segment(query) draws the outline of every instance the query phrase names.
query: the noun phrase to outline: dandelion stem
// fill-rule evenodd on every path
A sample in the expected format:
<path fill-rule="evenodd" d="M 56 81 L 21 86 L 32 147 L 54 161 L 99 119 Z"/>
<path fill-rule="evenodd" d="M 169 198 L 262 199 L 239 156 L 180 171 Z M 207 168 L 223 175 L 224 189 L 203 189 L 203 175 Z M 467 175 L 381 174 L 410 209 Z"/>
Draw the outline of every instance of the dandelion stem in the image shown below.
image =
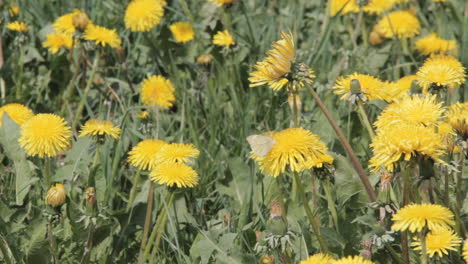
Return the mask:
<path fill-rule="evenodd" d="M 159 249 L 159 245 L 161 240 L 162 235 L 164 232 L 165 227 L 168 219 L 168 208 L 172 206 L 175 194 L 173 191 L 170 191 L 171 194 L 170 195 L 169 201 L 166 203 L 164 208 L 163 209 L 165 213 L 158 228 L 159 230 L 156 237 L 155 243 L 152 254 L 150 263 L 154 263 L 154 257 L 157 253 Z"/>
<path fill-rule="evenodd" d="M 44 181 L 46 186 L 45 190 L 47 191 L 48 189 L 51 185 L 51 165 L 51 161 L 49 157 L 48 157 L 44 159 Z"/>
<path fill-rule="evenodd" d="M 427 264 L 428 262 L 427 248 L 426 243 L 425 232 L 426 234 L 425 230 L 424 230 L 419 233 L 419 237 L 421 242 L 421 254 L 420 256 L 421 264 Z"/>
<path fill-rule="evenodd" d="M 328 178 L 323 181 L 323 185 L 325 193 L 330 211 L 335 227 L 336 231 L 339 233 L 338 217 L 337 210 L 335 204 L 335 202 L 332 196 L 330 185 L 331 185 L 330 181 Z"/>
<path fill-rule="evenodd" d="M 308 203 L 308 200 L 305 194 L 304 188 L 297 172 L 294 172 L 294 176 L 295 180 L 297 183 L 298 188 L 303 204 L 305 210 L 313 230 L 313 232 L 316 236 L 320 245 L 321 251 L 321 252 L 326 253 L 328 252 L 328 248 L 321 234 L 319 226 L 321 226 L 317 222 L 313 215 L 312 211 Z"/>
<path fill-rule="evenodd" d="M 18 72 L 16 80 L 16 98 L 17 100 L 21 98 L 22 87 L 22 83 L 24 67 L 24 53 L 25 53 L 24 49 L 24 45 L 21 45 L 19 49 L 20 55 L 18 62 Z"/>
<path fill-rule="evenodd" d="M 359 115 L 361 120 L 363 124 L 366 128 L 372 140 L 375 136 L 375 133 L 364 108 L 363 103 L 361 100 L 357 100 L 357 106 Z"/>
<path fill-rule="evenodd" d="M 61 111 L 60 110 L 61 115 L 64 115 L 69 102 L 69 98 L 72 98 L 75 84 L 76 81 L 80 72 L 79 69 L 80 62 L 81 58 L 81 53 L 79 50 L 78 55 L 78 56 L 75 61 L 75 65 L 73 74 L 71 79 L 67 86 L 63 95 Z M 79 42 L 74 39 L 73 40 L 73 44 L 70 50 L 70 63 L 74 62 L 73 61 L 73 54 L 74 50 L 79 49 Z M 78 46 L 77 48 L 75 45 L 76 43 Z"/>
<path fill-rule="evenodd" d="M 141 244 L 140 251 L 140 263 L 144 263 L 144 258 L 141 258 L 146 246 L 151 218 L 153 202 L 154 190 L 154 182 L 150 180 L 150 187 L 148 195 L 147 203 L 147 207 L 145 221 L 144 227 Z"/>
<path fill-rule="evenodd" d="M 47 235 L 49 242 L 51 252 L 53 259 L 53 263 L 56 264 L 60 263 L 58 259 L 57 252 L 57 245 L 53 232 L 53 228 L 51 220 L 50 220 L 47 226 Z"/>
<path fill-rule="evenodd" d="M 281 207 L 282 213 L 282 217 L 284 222 L 288 225 L 287 216 L 287 210 L 284 199 L 285 199 L 284 193 L 283 191 L 281 182 L 279 177 L 276 177 L 275 180 L 278 189 L 279 195 L 279 202 Z"/>
<path fill-rule="evenodd" d="M 368 195 L 370 200 L 373 202 L 377 200 L 377 196 L 360 162 L 340 128 L 338 126 L 322 101 L 315 91 L 308 85 L 307 88 L 321 110 L 324 114 L 337 135 L 340 142 L 350 158 L 354 168 L 359 175 L 360 179 L 363 184 Z"/>
<path fill-rule="evenodd" d="M 126 211 L 128 212 L 131 208 L 133 204 L 133 202 L 136 196 L 136 191 L 138 183 L 138 181 L 140 174 L 140 169 L 138 169 L 134 176 L 132 183 L 132 188 L 130 192 L 129 199 L 127 205 Z"/>

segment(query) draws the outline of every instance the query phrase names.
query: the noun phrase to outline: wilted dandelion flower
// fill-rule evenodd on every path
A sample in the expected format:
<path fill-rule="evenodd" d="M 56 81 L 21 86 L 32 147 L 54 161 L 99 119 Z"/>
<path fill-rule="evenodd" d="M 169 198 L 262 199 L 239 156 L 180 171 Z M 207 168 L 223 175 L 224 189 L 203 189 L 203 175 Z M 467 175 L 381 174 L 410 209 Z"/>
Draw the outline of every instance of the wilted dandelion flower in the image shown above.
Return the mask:
<path fill-rule="evenodd" d="M 236 0 L 211 0 L 209 1 L 215 4 L 220 7 L 225 5 L 229 5 L 233 4 Z"/>
<path fill-rule="evenodd" d="M 253 153 L 251 157 L 258 163 L 262 172 L 274 177 L 278 176 L 285 171 L 288 166 L 291 171 L 297 172 L 301 172 L 308 169 L 315 168 L 319 168 L 324 166 L 324 164 L 329 164 L 333 162 L 333 158 L 327 154 L 328 149 L 320 139 L 309 131 L 302 128 L 291 128 L 278 132 L 270 132 L 266 134 L 274 139 L 275 143 L 268 153 L 263 158 Z"/>
<path fill-rule="evenodd" d="M 468 135 L 468 102 L 463 102 L 465 103 L 457 103 L 451 106 L 450 105 L 449 111 L 447 115 L 448 121 L 453 128 L 458 132 L 464 135 Z"/>
<path fill-rule="evenodd" d="M 292 35 L 282 32 L 281 35 L 282 39 L 273 43 L 272 45 L 272 49 L 267 52 L 267 56 L 263 61 L 257 62 L 254 67 L 257 71 L 252 72 L 249 79 L 250 83 L 250 87 L 254 87 L 266 84 L 273 90 L 279 90 L 289 82 L 287 75 L 291 70 L 293 62 L 295 58 L 295 54 L 294 41 Z"/>
<path fill-rule="evenodd" d="M 43 47 L 48 48 L 50 53 L 54 54 L 57 53 L 60 49 L 61 47 L 70 48 L 71 48 L 73 43 L 73 39 L 71 35 L 62 33 L 54 33 L 50 34 L 47 34 L 46 38 L 48 39 L 42 43 Z"/>
<path fill-rule="evenodd" d="M 155 168 L 157 164 L 156 161 L 157 155 L 163 146 L 169 144 L 161 140 L 155 139 L 146 139 L 141 141 L 135 146 L 132 149 L 128 154 L 129 154 L 128 160 L 131 165 L 138 168 L 142 170 L 151 170 Z"/>
<path fill-rule="evenodd" d="M 53 25 L 55 32 L 65 34 L 72 35 L 76 30 L 76 29 L 73 23 L 73 18 L 75 15 L 79 15 L 83 14 L 87 16 L 86 13 L 80 10 L 76 9 L 74 9 L 72 13 L 70 13 L 63 15 L 56 19 Z"/>
<path fill-rule="evenodd" d="M 396 1 L 394 0 L 370 0 L 366 6 L 364 6 L 364 10 L 366 13 L 375 14 L 379 15 L 387 11 L 391 10 L 396 3 Z"/>
<path fill-rule="evenodd" d="M 27 121 L 21 126 L 21 136 L 18 141 L 20 145 L 28 155 L 33 156 L 37 155 L 41 158 L 45 156 L 52 157 L 56 156 L 60 152 L 65 150 L 70 144 L 71 135 L 70 128 L 62 117 L 54 114 L 37 114 Z"/>
<path fill-rule="evenodd" d="M 342 95 L 340 99 L 344 100 L 349 99 L 352 92 L 351 89 L 351 80 L 358 80 L 360 85 L 361 92 L 364 97 L 369 100 L 376 99 L 380 99 L 388 101 L 392 100 L 387 95 L 385 89 L 383 89 L 385 85 L 381 80 L 372 76 L 358 73 L 354 73 L 346 76 L 339 77 L 335 84 L 333 88 L 335 94 Z"/>
<path fill-rule="evenodd" d="M 23 22 L 19 21 L 14 21 L 16 22 L 12 22 L 8 24 L 7 24 L 6 28 L 10 30 L 20 32 L 24 32 L 28 31 L 28 29 L 27 25 Z"/>
<path fill-rule="evenodd" d="M 370 160 L 370 166 L 375 172 L 379 171 L 381 166 L 385 166 L 389 171 L 393 171 L 397 163 L 401 160 L 407 161 L 416 156 L 417 155 L 422 155 L 434 159 L 435 161 L 442 162 L 439 158 L 444 153 L 441 138 L 435 131 L 434 127 L 427 127 L 419 125 L 410 124 L 405 122 L 398 122 L 383 129 L 378 129 L 376 137 L 372 141 L 371 145 L 373 152 L 373 156 Z"/>
<path fill-rule="evenodd" d="M 170 143 L 172 144 L 167 144 L 160 149 L 162 150 L 159 151 L 156 159 L 158 164 L 167 163 L 185 163 L 189 162 L 192 158 L 196 158 L 199 154 L 199 150 L 192 144 L 174 143 Z"/>
<path fill-rule="evenodd" d="M 184 22 L 176 22 L 169 27 L 176 41 L 181 43 L 185 43 L 194 39 L 194 32 L 192 27 L 190 23 Z"/>
<path fill-rule="evenodd" d="M 373 264 L 375 263 L 371 261 L 366 259 L 361 256 L 347 256 L 349 257 L 342 258 L 338 260 L 331 262 L 333 264 Z"/>
<path fill-rule="evenodd" d="M 435 95 L 431 96 L 421 96 L 415 95 L 413 96 L 407 96 L 387 106 L 380 115 L 374 124 L 379 129 L 391 129 L 392 126 L 399 122 L 403 122 L 415 125 L 430 126 L 437 126 L 438 123 L 444 111 L 441 102 L 437 102 L 437 99 Z"/>
<path fill-rule="evenodd" d="M 56 207 L 60 206 L 64 204 L 66 200 L 66 190 L 63 184 L 56 184 L 56 185 L 51 187 L 48 191 L 46 195 L 46 204 L 53 206 L 51 207 Z"/>
<path fill-rule="evenodd" d="M 330 10 L 330 16 L 334 16 L 338 14 L 339 11 L 341 15 L 342 15 L 350 13 L 355 13 L 359 12 L 359 6 L 356 1 L 357 0 L 333 0 L 331 1 Z"/>
<path fill-rule="evenodd" d="M 0 108 L 0 127 L 2 126 L 2 122 L 4 113 L 6 112 L 11 119 L 16 123 L 19 125 L 23 124 L 34 116 L 34 114 L 32 110 L 22 104 L 12 103 L 13 104 L 8 104 L 1 107 Z"/>
<path fill-rule="evenodd" d="M 417 73 L 418 80 L 417 78 L 418 83 L 423 89 L 423 93 L 427 93 L 431 88 L 438 89 L 444 87 L 453 88 L 457 88 L 465 82 L 465 69 L 461 63 L 455 57 L 447 55 L 434 55 L 425 60 L 424 64 L 420 67 Z"/>
<path fill-rule="evenodd" d="M 94 137 L 100 137 L 109 136 L 117 140 L 120 136 L 120 132 L 121 132 L 120 128 L 116 127 L 112 122 L 108 121 L 99 120 L 91 119 L 93 120 L 88 120 L 82 127 L 80 132 L 79 137 L 83 137 L 87 136 Z"/>
<path fill-rule="evenodd" d="M 130 2 L 126 10 L 124 19 L 126 28 L 129 28 L 133 32 L 145 32 L 149 31 L 160 23 L 161 19 L 164 15 L 164 11 L 165 1 L 155 0 L 135 0 Z"/>
<path fill-rule="evenodd" d="M 410 38 L 415 36 L 419 34 L 420 28 L 420 22 L 414 14 L 409 11 L 394 11 L 387 15 L 382 18 L 374 27 L 374 31 L 380 35 L 386 38 Z"/>
<path fill-rule="evenodd" d="M 334 260 L 333 258 L 325 254 L 319 253 L 314 255 L 313 255 L 306 259 L 299 262 L 299 264 L 331 264 Z"/>
<path fill-rule="evenodd" d="M 169 187 L 175 186 L 179 188 L 192 187 L 196 186 L 198 183 L 198 174 L 194 169 L 187 165 L 183 163 L 165 163 L 158 166 L 150 172 L 150 177 L 152 181 L 161 184 L 165 184 Z"/>
<path fill-rule="evenodd" d="M 456 235 L 454 231 L 446 228 L 438 229 L 433 230 L 427 234 L 425 238 L 426 246 L 426 251 L 431 259 L 435 255 L 442 257 L 449 254 L 449 251 L 458 251 L 457 247 L 458 248 L 462 241 L 462 239 Z M 421 242 L 418 237 L 417 240 L 411 243 L 415 250 L 422 251 L 422 247 Z"/>
<path fill-rule="evenodd" d="M 457 44 L 455 40 L 446 40 L 439 37 L 435 32 L 424 37 L 418 39 L 415 44 L 415 49 L 420 53 L 424 55 L 429 55 L 437 53 L 441 53 L 456 52 L 457 48 Z"/>
<path fill-rule="evenodd" d="M 113 48 L 117 48 L 121 45 L 121 41 L 116 31 L 117 30 L 114 30 L 92 24 L 87 26 L 85 31 L 84 34 L 84 39 L 89 41 L 93 41 L 97 45 L 105 46 L 108 45 Z"/>
<path fill-rule="evenodd" d="M 223 30 L 225 31 L 220 31 L 215 34 L 212 41 L 214 45 L 223 46 L 226 48 L 228 48 L 233 45 L 235 45 L 235 43 L 234 39 L 228 30 Z"/>
<path fill-rule="evenodd" d="M 213 60 L 213 56 L 210 54 L 204 54 L 200 55 L 197 59 L 197 64 L 205 65 L 209 65 Z"/>
<path fill-rule="evenodd" d="M 443 206 L 436 204 L 409 204 L 402 208 L 396 213 L 392 217 L 393 224 L 391 229 L 395 231 L 404 231 L 408 230 L 413 233 L 422 231 L 426 227 L 431 231 L 449 227 L 455 225 L 454 219 L 454 214 L 447 208 Z"/>
<path fill-rule="evenodd" d="M 156 76 L 151 76 L 144 80 L 142 84 L 141 91 L 141 100 L 144 105 L 151 106 L 157 106 L 166 108 L 172 106 L 176 99 L 174 94 L 175 90 L 173 86 L 171 81 L 159 75 L 154 75 Z"/>
<path fill-rule="evenodd" d="M 443 149 L 448 151 L 451 152 L 455 152 L 456 148 L 455 141 L 455 137 L 454 137 L 456 134 L 450 124 L 446 122 L 440 122 L 438 125 L 438 131 L 437 131 L 441 138 L 442 139 Z"/>

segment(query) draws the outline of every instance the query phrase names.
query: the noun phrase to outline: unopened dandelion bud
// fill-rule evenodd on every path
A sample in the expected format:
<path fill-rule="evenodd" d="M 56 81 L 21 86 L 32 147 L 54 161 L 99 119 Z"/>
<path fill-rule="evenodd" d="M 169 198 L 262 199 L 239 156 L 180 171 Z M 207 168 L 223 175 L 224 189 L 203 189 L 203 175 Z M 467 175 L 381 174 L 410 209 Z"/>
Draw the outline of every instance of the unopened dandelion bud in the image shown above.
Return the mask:
<path fill-rule="evenodd" d="M 359 80 L 355 79 L 351 80 L 350 86 L 350 90 L 352 94 L 357 95 L 362 93 L 361 86 Z"/>
<path fill-rule="evenodd" d="M 273 201 L 271 202 L 270 213 L 270 218 L 267 222 L 266 226 L 268 231 L 269 231 L 274 235 L 285 235 L 287 231 L 287 227 L 285 222 L 283 221 L 282 216 L 283 214 L 282 209 L 280 205 L 277 201 Z"/>
<path fill-rule="evenodd" d="M 96 203 L 96 191 L 94 187 L 88 187 L 86 190 L 85 195 L 86 203 L 89 205 L 94 206 Z"/>
<path fill-rule="evenodd" d="M 197 64 L 203 65 L 207 66 L 207 65 L 211 64 L 211 63 L 213 60 L 213 56 L 210 54 L 204 54 L 200 55 L 197 59 Z"/>
<path fill-rule="evenodd" d="M 73 15 L 72 19 L 72 23 L 75 28 L 83 32 L 90 22 L 89 18 L 86 13 L 82 12 L 77 12 Z"/>
<path fill-rule="evenodd" d="M 55 186 L 51 187 L 48 191 L 46 195 L 46 204 L 47 204 L 53 207 L 57 207 L 62 205 L 65 203 L 66 199 L 66 191 L 64 185 L 60 184 L 56 184 Z"/>
<path fill-rule="evenodd" d="M 375 31 L 372 31 L 369 35 L 369 41 L 373 46 L 378 45 L 382 43 L 382 39 L 380 35 Z"/>
<path fill-rule="evenodd" d="M 261 263 L 264 264 L 273 264 L 275 263 L 275 259 L 274 255 L 266 255 L 261 258 Z"/>

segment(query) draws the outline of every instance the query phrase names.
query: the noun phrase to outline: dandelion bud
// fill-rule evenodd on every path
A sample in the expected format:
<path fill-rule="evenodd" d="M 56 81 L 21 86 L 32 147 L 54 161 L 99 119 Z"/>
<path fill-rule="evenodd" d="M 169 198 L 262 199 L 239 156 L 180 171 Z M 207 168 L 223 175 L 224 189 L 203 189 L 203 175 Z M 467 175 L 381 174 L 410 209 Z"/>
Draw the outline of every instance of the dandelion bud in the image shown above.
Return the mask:
<path fill-rule="evenodd" d="M 382 190 L 388 189 L 390 187 L 390 183 L 392 178 L 392 174 L 391 174 L 387 171 L 385 170 L 381 172 L 380 177 L 381 181 L 380 182 L 380 186 Z"/>
<path fill-rule="evenodd" d="M 88 187 L 86 190 L 85 195 L 86 203 L 89 205 L 94 206 L 96 202 L 96 191 L 94 187 Z"/>
<path fill-rule="evenodd" d="M 275 263 L 275 259 L 274 255 L 266 255 L 261 258 L 261 262 L 259 263 L 266 264 L 273 264 Z"/>
<path fill-rule="evenodd" d="M 66 200 L 66 191 L 64 185 L 60 184 L 56 184 L 55 186 L 51 187 L 48 191 L 46 195 L 46 204 L 53 206 L 51 207 L 56 207 L 60 206 L 64 204 Z"/>
<path fill-rule="evenodd" d="M 72 23 L 75 28 L 81 31 L 84 31 L 87 26 L 90 22 L 89 18 L 86 13 L 82 12 L 77 12 L 73 15 L 72 19 Z"/>
<path fill-rule="evenodd" d="M 261 241 L 262 237 L 262 231 L 257 230 L 256 232 L 255 230 L 256 240 L 257 242 Z"/>
<path fill-rule="evenodd" d="M 287 231 L 287 227 L 284 221 L 283 222 L 282 213 L 283 215 L 282 209 L 280 205 L 277 201 L 273 201 L 271 202 L 270 213 L 270 218 L 267 222 L 266 227 L 267 225 L 267 230 L 269 231 L 274 235 L 285 235 Z"/>
<path fill-rule="evenodd" d="M 207 66 L 207 65 L 211 64 L 212 60 L 213 60 L 213 56 L 210 54 L 204 54 L 200 55 L 197 59 L 197 64 L 203 65 Z"/>
<path fill-rule="evenodd" d="M 354 79 L 352 79 L 350 83 L 350 90 L 352 94 L 356 95 L 361 94 L 362 90 L 361 89 L 361 85 L 359 81 L 360 80 Z"/>
<path fill-rule="evenodd" d="M 382 39 L 380 35 L 375 31 L 372 31 L 369 35 L 369 40 L 371 44 L 375 46 L 376 45 L 378 45 L 382 43 Z"/>

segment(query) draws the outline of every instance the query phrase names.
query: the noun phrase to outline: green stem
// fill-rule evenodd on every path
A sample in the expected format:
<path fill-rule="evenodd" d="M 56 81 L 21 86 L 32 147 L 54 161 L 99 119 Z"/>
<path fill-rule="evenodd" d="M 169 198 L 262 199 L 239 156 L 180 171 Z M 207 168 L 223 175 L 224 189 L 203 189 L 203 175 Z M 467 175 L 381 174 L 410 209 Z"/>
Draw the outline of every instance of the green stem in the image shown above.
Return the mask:
<path fill-rule="evenodd" d="M 54 236 L 53 231 L 52 223 L 50 221 L 47 226 L 47 235 L 49 242 L 51 252 L 53 259 L 53 263 L 56 264 L 60 263 L 57 254 L 57 244 Z"/>
<path fill-rule="evenodd" d="M 364 108 L 363 103 L 361 100 L 357 100 L 357 105 L 358 111 L 361 121 L 366 128 L 372 140 L 375 136 L 375 133 Z"/>
<path fill-rule="evenodd" d="M 21 98 L 22 86 L 23 75 L 24 67 L 24 53 L 25 53 L 24 49 L 24 45 L 21 45 L 20 48 L 20 55 L 18 63 L 19 64 L 17 77 L 16 82 L 16 98 L 17 100 Z"/>
<path fill-rule="evenodd" d="M 69 103 L 69 99 L 72 98 L 75 84 L 76 81 L 80 72 L 79 66 L 79 62 L 81 58 L 81 54 L 79 50 L 78 55 L 78 57 L 75 62 L 75 65 L 73 74 L 71 79 L 66 88 L 62 98 L 62 105 L 60 113 L 63 115 L 65 114 L 65 111 Z M 79 46 L 79 42 L 74 39 L 73 41 L 73 45 L 70 51 L 70 63 L 72 63 L 73 57 L 73 53 L 75 49 L 79 48 L 80 47 L 75 47 L 75 42 Z"/>
<path fill-rule="evenodd" d="M 321 234 L 319 225 L 313 215 L 311 208 L 309 207 L 308 200 L 305 194 L 304 188 L 297 172 L 294 172 L 294 177 L 297 183 L 298 188 L 303 204 L 305 210 L 313 230 L 313 232 L 316 236 L 320 245 L 321 251 L 321 252 L 326 253 L 328 253 L 328 248 Z"/>
<path fill-rule="evenodd" d="M 90 173 L 88 180 L 88 186 L 91 187 L 95 187 L 95 179 L 96 171 L 99 165 L 100 157 L 100 149 L 101 145 L 98 143 L 96 147 L 96 149 Z"/>
<path fill-rule="evenodd" d="M 148 234 L 151 221 L 152 209 L 153 205 L 154 187 L 154 182 L 150 180 L 150 187 L 148 195 L 147 203 L 147 207 L 145 221 L 144 227 L 141 244 L 140 251 L 140 263 L 144 263 L 144 258 L 141 258 L 142 254 L 145 250 L 148 237 Z"/>
<path fill-rule="evenodd" d="M 421 264 L 426 264 L 428 263 L 428 259 L 427 250 L 426 241 L 425 232 L 423 231 L 422 230 L 419 234 L 419 236 L 421 244 L 421 254 L 420 256 Z"/>
<path fill-rule="evenodd" d="M 81 115 L 84 109 L 85 103 L 92 85 L 96 73 L 98 68 L 100 58 L 100 54 L 99 51 L 96 55 L 93 63 L 91 72 L 89 78 L 87 82 L 83 96 L 82 96 L 76 112 L 75 117 L 73 124 L 73 128 L 76 128 L 81 118 Z"/>
<path fill-rule="evenodd" d="M 337 210 L 335 204 L 335 202 L 332 196 L 330 185 L 331 185 L 330 180 L 327 178 L 328 179 L 324 180 L 323 185 L 329 208 L 330 212 L 332 216 L 335 227 L 338 233 L 339 233 L 338 217 Z"/>
<path fill-rule="evenodd" d="M 51 162 L 50 157 L 46 157 L 44 160 L 44 181 L 46 186 L 45 190 L 47 191 L 51 186 Z"/>
<path fill-rule="evenodd" d="M 385 243 L 385 247 L 388 252 L 389 252 L 393 259 L 394 260 L 399 264 L 404 264 L 402 260 L 401 259 L 401 258 L 397 253 L 391 246 L 392 245 L 386 244 Z"/>
<path fill-rule="evenodd" d="M 314 90 L 309 86 L 307 86 L 308 91 L 312 96 L 321 110 L 324 114 L 337 135 L 340 142 L 350 158 L 354 168 L 359 175 L 360 179 L 363 184 L 368 195 L 370 200 L 373 202 L 377 200 L 377 196 L 360 162 L 343 133 L 333 118 L 320 98 Z"/>
<path fill-rule="evenodd" d="M 127 205 L 126 211 L 129 212 L 132 206 L 136 196 L 136 190 L 138 185 L 138 181 L 140 174 L 140 169 L 138 169 L 134 176 L 132 183 L 132 188 L 130 192 L 129 199 Z"/>
<path fill-rule="evenodd" d="M 285 203 L 285 198 L 284 193 L 281 182 L 279 177 L 276 177 L 275 180 L 278 190 L 279 194 L 279 202 L 281 207 L 282 213 L 282 218 L 286 225 L 288 225 L 287 214 L 287 209 Z"/>
<path fill-rule="evenodd" d="M 294 127 L 298 128 L 299 126 L 299 111 L 297 103 L 297 92 L 292 91 L 293 99 L 293 105 L 294 123 Z"/>
<path fill-rule="evenodd" d="M 82 264 L 88 264 L 90 260 L 91 252 L 93 244 L 92 242 L 95 228 L 94 227 L 93 221 L 90 221 L 89 227 L 88 236 L 86 243 L 85 251 L 81 261 Z"/>

